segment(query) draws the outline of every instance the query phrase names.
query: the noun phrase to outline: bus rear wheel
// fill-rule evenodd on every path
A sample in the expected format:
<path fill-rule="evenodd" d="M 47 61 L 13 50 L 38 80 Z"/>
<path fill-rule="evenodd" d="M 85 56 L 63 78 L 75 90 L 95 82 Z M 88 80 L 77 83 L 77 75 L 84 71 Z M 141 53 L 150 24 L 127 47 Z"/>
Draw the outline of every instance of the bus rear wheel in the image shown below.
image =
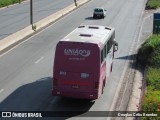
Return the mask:
<path fill-rule="evenodd" d="M 110 72 L 112 72 L 113 64 L 113 62 L 111 65 Z"/>
<path fill-rule="evenodd" d="M 104 79 L 102 87 L 102 95 L 104 93 L 105 81 Z"/>

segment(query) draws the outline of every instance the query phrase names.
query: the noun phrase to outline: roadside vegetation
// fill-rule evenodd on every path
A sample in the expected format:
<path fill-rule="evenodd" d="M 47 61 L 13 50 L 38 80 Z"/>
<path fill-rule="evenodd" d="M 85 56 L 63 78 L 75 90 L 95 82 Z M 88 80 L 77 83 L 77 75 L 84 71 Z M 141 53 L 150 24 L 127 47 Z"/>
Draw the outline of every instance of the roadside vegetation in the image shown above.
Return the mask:
<path fill-rule="evenodd" d="M 17 3 L 21 3 L 22 1 L 26 1 L 24 0 L 0 0 L 0 8 L 3 7 L 11 5 Z"/>
<path fill-rule="evenodd" d="M 148 112 L 155 111 L 155 112 L 160 111 L 160 35 L 154 35 L 147 39 L 144 44 L 142 44 L 141 48 L 139 50 L 137 59 L 139 63 L 147 68 L 147 72 L 146 81 L 147 88 L 146 93 L 143 100 L 142 107 L 142 111 Z M 154 117 L 150 118 L 146 117 L 142 117 L 142 120 L 156 120 L 160 119 L 160 117 L 158 118 Z"/>
<path fill-rule="evenodd" d="M 160 1 L 158 0 L 148 0 L 147 4 L 146 5 L 146 9 L 156 9 L 160 7 Z"/>

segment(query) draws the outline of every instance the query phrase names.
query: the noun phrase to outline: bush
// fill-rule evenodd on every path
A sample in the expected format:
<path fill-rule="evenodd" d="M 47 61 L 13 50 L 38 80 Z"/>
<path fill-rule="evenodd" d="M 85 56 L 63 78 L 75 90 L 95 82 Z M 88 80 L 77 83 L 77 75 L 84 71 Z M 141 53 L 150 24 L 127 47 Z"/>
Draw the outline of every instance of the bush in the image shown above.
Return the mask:
<path fill-rule="evenodd" d="M 142 106 L 142 111 L 147 112 L 155 112 L 160 111 L 160 68 L 156 68 L 148 67 L 147 76 L 147 93 L 144 98 Z M 142 120 L 159 120 L 160 118 L 160 117 L 142 117 Z"/>
<path fill-rule="evenodd" d="M 160 1 L 158 0 L 148 0 L 147 5 L 146 3 L 146 8 L 149 9 L 156 9 L 160 7 Z"/>
<path fill-rule="evenodd" d="M 160 106 L 160 91 L 154 91 L 154 92 L 149 90 L 145 96 L 145 98 L 142 105 L 142 111 L 147 112 L 155 112 L 160 111 L 160 108 L 157 106 Z M 142 120 L 159 120 L 160 118 L 160 117 L 142 117 Z"/>
<path fill-rule="evenodd" d="M 159 90 L 160 92 L 160 68 L 158 69 L 159 68 L 155 68 L 149 67 L 148 69 L 147 76 L 146 81 L 147 79 L 148 90 L 156 91 Z"/>
<path fill-rule="evenodd" d="M 147 40 L 145 42 L 141 47 L 138 52 L 137 59 L 141 64 L 147 66 L 147 75 L 146 79 L 147 83 L 147 93 L 144 98 L 142 105 L 142 111 L 147 112 L 155 112 L 160 111 L 160 36 L 156 35 L 153 35 Z M 143 117 L 140 119 L 145 120 L 160 120 L 160 117 Z"/>
<path fill-rule="evenodd" d="M 146 111 L 144 112 L 151 111 L 158 111 L 158 104 L 160 104 L 159 95 L 160 97 L 160 91 L 153 91 L 155 92 L 151 91 L 148 91 L 146 95 L 145 94 L 145 98 L 143 102 L 142 111 Z"/>
<path fill-rule="evenodd" d="M 143 45 L 142 43 L 142 47 L 139 49 L 137 59 L 142 65 L 149 65 L 157 67 L 160 67 L 160 36 L 158 35 L 155 35 L 151 36 L 148 40 L 147 39 Z"/>

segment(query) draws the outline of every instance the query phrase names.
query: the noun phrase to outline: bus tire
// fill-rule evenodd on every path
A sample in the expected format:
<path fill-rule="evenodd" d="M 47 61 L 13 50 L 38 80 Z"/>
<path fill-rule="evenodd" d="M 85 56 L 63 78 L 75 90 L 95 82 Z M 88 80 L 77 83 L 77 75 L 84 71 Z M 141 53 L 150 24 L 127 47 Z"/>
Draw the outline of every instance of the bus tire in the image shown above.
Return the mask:
<path fill-rule="evenodd" d="M 102 95 L 104 92 L 104 85 L 105 87 L 104 82 L 103 80 L 102 91 Z"/>
<path fill-rule="evenodd" d="M 104 88 L 106 84 L 106 75 L 103 82 Z"/>
<path fill-rule="evenodd" d="M 111 65 L 110 72 L 112 72 L 113 64 L 113 62 Z"/>

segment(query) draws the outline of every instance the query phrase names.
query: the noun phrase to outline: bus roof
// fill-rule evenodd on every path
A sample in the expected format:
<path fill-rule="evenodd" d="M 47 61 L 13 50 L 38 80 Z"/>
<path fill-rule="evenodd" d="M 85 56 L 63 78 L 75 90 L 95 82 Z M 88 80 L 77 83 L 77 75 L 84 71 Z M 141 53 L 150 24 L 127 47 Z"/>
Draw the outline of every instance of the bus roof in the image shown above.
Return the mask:
<path fill-rule="evenodd" d="M 105 43 L 107 39 L 111 36 L 114 31 L 114 29 L 109 27 L 94 25 L 81 25 L 73 31 L 60 41 L 64 41 L 79 42 L 90 43 L 94 43 L 100 45 Z"/>

